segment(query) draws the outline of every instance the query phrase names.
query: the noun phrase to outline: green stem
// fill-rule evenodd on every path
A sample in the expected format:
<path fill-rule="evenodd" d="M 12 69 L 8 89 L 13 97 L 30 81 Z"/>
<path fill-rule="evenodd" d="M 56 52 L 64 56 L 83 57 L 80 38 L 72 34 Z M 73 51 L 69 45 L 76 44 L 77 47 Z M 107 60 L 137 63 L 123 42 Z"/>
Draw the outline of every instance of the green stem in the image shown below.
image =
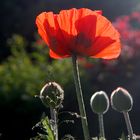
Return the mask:
<path fill-rule="evenodd" d="M 86 114 L 85 107 L 83 99 L 82 91 L 80 81 L 80 79 L 78 65 L 77 57 L 74 55 L 73 57 L 72 55 L 73 69 L 74 79 L 76 90 L 77 98 L 80 112 L 82 124 L 83 132 L 84 132 L 84 136 L 85 140 L 90 140 L 90 137 L 88 128 L 88 124 Z"/>
<path fill-rule="evenodd" d="M 130 139 L 130 140 L 134 140 L 133 135 L 133 131 L 131 123 L 128 112 L 123 112 L 123 113 L 125 120 L 128 132 Z"/>
<path fill-rule="evenodd" d="M 52 125 L 53 123 L 52 127 L 54 132 L 55 138 L 55 140 L 58 140 L 58 130 L 57 117 L 57 110 L 52 108 L 50 108 L 50 111 L 52 122 L 53 120 Z"/>
<path fill-rule="evenodd" d="M 103 118 L 103 114 L 98 114 L 99 124 L 100 136 L 101 138 L 105 138 L 104 127 Z"/>

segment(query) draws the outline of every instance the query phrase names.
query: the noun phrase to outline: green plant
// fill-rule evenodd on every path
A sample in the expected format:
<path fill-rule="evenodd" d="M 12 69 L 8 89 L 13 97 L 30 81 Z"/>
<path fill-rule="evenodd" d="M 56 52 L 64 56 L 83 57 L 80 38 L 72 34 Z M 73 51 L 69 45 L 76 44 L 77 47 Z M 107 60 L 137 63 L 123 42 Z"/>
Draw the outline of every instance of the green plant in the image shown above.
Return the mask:
<path fill-rule="evenodd" d="M 37 93 L 39 93 L 40 89 L 45 82 L 50 81 L 58 81 L 63 86 L 67 85 L 66 86 L 66 88 L 69 84 L 70 80 L 72 80 L 71 76 L 72 72 L 71 74 L 69 67 L 69 63 L 71 62 L 63 60 L 58 63 L 55 62 L 57 61 L 52 61 L 49 59 L 47 54 L 48 52 L 47 48 L 44 48 L 44 46 L 42 43 L 41 45 L 36 43 L 37 41 L 32 44 L 31 49 L 35 51 L 31 52 L 28 52 L 27 49 L 28 43 L 25 38 L 19 35 L 15 34 L 7 41 L 9 46 L 11 50 L 11 55 L 5 61 L 1 63 L 0 68 L 0 76 L 2 80 L 0 80 L 0 86 L 1 84 L 0 91 L 0 97 L 1 103 L 6 103 L 10 102 L 14 100 L 20 99 L 24 101 L 28 101 L 32 100 Z M 64 73 L 66 73 L 67 71 L 67 76 L 66 74 L 64 79 Z M 63 68 L 65 65 L 65 69 Z M 38 45 L 38 47 L 35 46 Z"/>

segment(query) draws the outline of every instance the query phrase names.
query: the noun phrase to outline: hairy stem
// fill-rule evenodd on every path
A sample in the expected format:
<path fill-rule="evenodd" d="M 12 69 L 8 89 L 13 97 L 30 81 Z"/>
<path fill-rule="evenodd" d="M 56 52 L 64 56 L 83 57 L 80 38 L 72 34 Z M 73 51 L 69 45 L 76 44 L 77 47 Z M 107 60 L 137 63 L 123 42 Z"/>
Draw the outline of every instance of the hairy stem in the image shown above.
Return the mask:
<path fill-rule="evenodd" d="M 57 110 L 52 108 L 50 108 L 50 111 L 52 123 L 52 128 L 54 132 L 55 138 L 55 140 L 58 140 L 58 130 L 57 117 Z"/>
<path fill-rule="evenodd" d="M 76 90 L 77 98 L 80 112 L 82 124 L 83 132 L 84 132 L 84 136 L 85 140 L 90 140 L 89 130 L 88 129 L 88 124 L 86 115 L 85 106 L 84 104 L 82 91 L 81 86 L 79 73 L 78 64 L 77 58 L 74 54 L 74 56 L 72 56 L 73 70 L 74 79 Z"/>
<path fill-rule="evenodd" d="M 104 127 L 103 118 L 103 114 L 98 114 L 99 124 L 100 136 L 100 137 L 105 138 Z"/>
<path fill-rule="evenodd" d="M 128 112 L 123 112 L 123 113 L 125 120 L 128 132 L 130 139 L 130 140 L 134 140 L 133 135 L 133 131 L 131 123 Z"/>

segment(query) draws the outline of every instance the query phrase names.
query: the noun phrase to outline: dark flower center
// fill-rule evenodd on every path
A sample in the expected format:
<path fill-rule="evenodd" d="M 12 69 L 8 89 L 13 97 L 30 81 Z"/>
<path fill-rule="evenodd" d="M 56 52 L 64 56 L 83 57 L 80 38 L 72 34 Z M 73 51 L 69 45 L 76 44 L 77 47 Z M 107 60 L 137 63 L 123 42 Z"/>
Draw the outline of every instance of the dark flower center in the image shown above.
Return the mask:
<path fill-rule="evenodd" d="M 92 43 L 91 39 L 86 37 L 84 33 L 78 33 L 78 35 L 76 37 L 75 42 L 76 46 L 82 46 L 86 48 L 87 48 L 91 47 Z"/>

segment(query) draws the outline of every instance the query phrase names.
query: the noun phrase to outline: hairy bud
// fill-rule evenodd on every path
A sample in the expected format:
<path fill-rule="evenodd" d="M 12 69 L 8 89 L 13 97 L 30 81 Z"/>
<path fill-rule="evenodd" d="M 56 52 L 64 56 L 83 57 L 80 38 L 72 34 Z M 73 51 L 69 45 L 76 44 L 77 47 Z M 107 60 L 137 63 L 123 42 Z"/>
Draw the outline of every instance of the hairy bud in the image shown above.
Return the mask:
<path fill-rule="evenodd" d="M 40 94 L 40 98 L 45 106 L 53 108 L 58 108 L 62 103 L 64 99 L 64 92 L 60 85 L 55 82 L 50 82 L 46 84 L 41 90 Z"/>
<path fill-rule="evenodd" d="M 104 91 L 100 91 L 95 93 L 94 93 L 91 98 L 90 103 L 93 113 L 94 112 L 98 114 L 103 114 L 107 112 L 109 107 L 109 100 L 107 95 Z"/>
<path fill-rule="evenodd" d="M 111 97 L 111 102 L 112 108 L 120 112 L 121 112 L 128 111 L 126 112 L 130 111 L 133 105 L 133 100 L 131 96 L 127 90 L 121 87 L 118 87 L 117 89 L 112 92 Z"/>

